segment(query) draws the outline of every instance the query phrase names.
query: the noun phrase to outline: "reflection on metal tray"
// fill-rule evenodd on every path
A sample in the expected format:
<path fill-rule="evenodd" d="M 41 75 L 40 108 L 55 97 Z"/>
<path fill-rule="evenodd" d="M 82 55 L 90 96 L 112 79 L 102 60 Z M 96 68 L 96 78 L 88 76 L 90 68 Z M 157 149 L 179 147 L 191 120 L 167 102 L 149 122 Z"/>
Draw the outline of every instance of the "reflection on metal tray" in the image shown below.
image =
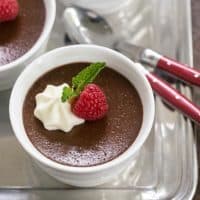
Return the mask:
<path fill-rule="evenodd" d="M 41 171 L 31 160 L 25 153 L 18 143 L 13 134 L 9 123 L 8 110 L 8 104 L 10 91 L 0 92 L 0 161 L 0 199 L 29 199 L 33 200 L 44 199 L 56 199 L 59 195 L 59 199 L 94 199 L 179 199 L 191 199 L 195 191 L 197 182 L 197 159 L 195 141 L 195 134 L 192 129 L 191 123 L 175 111 L 173 111 L 164 105 L 160 98 L 156 97 L 156 115 L 155 124 L 150 136 L 142 149 L 138 153 L 137 160 L 134 160 L 131 166 L 111 182 L 96 188 L 86 189 L 75 188 L 59 183 Z M 128 37 L 132 42 L 150 47 L 164 54 L 175 58 L 181 61 L 192 65 L 192 52 L 191 35 L 190 12 L 190 0 L 185 0 L 181 1 L 175 0 L 150 0 L 139 0 L 140 4 L 135 9 L 135 13 L 129 16 L 126 10 L 126 15 L 132 18 L 128 21 L 130 25 L 128 29 L 121 32 L 124 37 Z M 49 44 L 49 49 L 51 49 L 65 45 L 64 41 L 64 32 L 61 18 L 63 10 L 61 5 L 57 3 L 58 9 L 56 22 Z M 191 97 L 189 88 L 177 83 L 174 86 L 181 90 L 186 96 Z M 108 16 L 112 23 L 113 21 L 113 16 Z M 133 9 L 129 6 L 129 13 Z M 116 23 L 112 24 L 116 27 Z"/>

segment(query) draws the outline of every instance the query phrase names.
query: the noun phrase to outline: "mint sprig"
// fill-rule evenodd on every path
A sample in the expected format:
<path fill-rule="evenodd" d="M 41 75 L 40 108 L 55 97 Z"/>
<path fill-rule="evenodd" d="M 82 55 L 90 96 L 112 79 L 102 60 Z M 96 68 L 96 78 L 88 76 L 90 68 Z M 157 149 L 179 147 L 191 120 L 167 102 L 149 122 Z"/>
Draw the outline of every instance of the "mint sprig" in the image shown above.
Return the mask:
<path fill-rule="evenodd" d="M 72 78 L 72 87 L 64 87 L 62 92 L 61 101 L 64 102 L 78 96 L 87 84 L 92 83 L 97 76 L 105 66 L 107 64 L 104 62 L 97 62 L 91 64 L 78 73 L 75 77 Z"/>
<path fill-rule="evenodd" d="M 61 98 L 62 102 L 64 102 L 69 99 L 70 99 L 76 96 L 72 88 L 68 87 L 65 86 L 63 89 L 62 93 L 62 97 Z"/>

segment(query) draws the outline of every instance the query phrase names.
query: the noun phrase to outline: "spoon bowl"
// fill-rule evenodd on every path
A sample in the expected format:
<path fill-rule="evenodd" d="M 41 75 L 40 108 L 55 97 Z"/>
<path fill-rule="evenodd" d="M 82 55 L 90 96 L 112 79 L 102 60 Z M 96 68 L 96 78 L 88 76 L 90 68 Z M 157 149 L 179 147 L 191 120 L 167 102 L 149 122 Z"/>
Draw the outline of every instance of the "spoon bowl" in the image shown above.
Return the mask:
<path fill-rule="evenodd" d="M 111 48 L 113 48 L 116 40 L 113 32 L 111 27 L 105 19 L 96 13 L 90 10 L 76 6 L 74 7 L 69 7 L 65 9 L 64 14 L 64 23 L 65 29 L 68 34 L 68 36 L 71 40 L 71 41 L 75 43 L 92 44 L 96 44 L 104 46 Z"/>

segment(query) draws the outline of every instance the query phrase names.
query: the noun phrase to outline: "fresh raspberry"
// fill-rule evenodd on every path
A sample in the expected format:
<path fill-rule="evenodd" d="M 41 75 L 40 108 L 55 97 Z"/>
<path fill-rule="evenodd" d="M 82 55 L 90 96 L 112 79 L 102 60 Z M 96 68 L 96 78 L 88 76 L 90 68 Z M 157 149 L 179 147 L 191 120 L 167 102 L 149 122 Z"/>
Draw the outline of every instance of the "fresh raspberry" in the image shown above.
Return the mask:
<path fill-rule="evenodd" d="M 19 12 L 19 5 L 17 0 L 0 0 L 0 22 L 8 21 L 12 20 L 16 18 Z"/>
<path fill-rule="evenodd" d="M 108 105 L 106 99 L 106 98 L 103 92 L 97 85 L 93 84 L 88 84 L 81 93 L 79 97 L 76 101 L 73 106 L 73 112 L 79 117 L 89 121 L 92 121 L 103 118 L 105 116 L 108 109 Z"/>

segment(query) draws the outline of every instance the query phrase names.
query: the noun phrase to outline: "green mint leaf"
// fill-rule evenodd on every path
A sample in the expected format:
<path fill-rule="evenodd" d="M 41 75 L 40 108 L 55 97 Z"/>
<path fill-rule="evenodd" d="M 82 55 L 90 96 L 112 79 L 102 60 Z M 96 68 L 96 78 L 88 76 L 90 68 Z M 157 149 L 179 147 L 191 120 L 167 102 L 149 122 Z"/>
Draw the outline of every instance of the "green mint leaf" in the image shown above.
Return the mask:
<path fill-rule="evenodd" d="M 64 86 L 66 87 L 63 87 L 62 96 L 61 98 L 62 102 L 65 102 L 75 96 L 76 96 L 76 95 L 72 88 L 68 87 Z"/>
<path fill-rule="evenodd" d="M 62 92 L 61 101 L 63 102 L 67 102 L 65 101 L 70 100 L 73 98 L 78 96 L 87 84 L 92 83 L 97 76 L 104 67 L 105 67 L 106 63 L 102 62 L 96 62 L 98 63 L 93 63 L 89 65 L 89 66 L 85 68 L 81 71 L 74 77 L 72 79 L 72 87 L 64 87 Z"/>
<path fill-rule="evenodd" d="M 72 83 L 72 87 L 76 93 L 77 94 L 79 95 L 82 90 L 83 90 L 86 85 L 93 82 L 96 77 L 105 66 L 106 65 L 105 62 L 96 62 L 98 63 L 93 63 L 89 65 L 89 66 L 85 68 L 81 71 L 74 77 L 73 76 Z"/>

